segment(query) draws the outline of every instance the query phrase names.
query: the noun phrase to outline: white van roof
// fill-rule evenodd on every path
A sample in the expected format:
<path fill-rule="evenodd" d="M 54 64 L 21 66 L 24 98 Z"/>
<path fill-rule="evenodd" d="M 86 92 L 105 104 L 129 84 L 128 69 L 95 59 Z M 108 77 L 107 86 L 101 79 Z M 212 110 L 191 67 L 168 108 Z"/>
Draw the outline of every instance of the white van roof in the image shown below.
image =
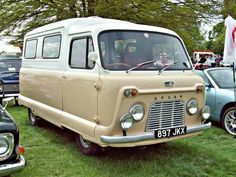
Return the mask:
<path fill-rule="evenodd" d="M 84 18 L 74 18 L 60 21 L 43 26 L 35 29 L 31 31 L 26 34 L 26 38 L 32 35 L 36 35 L 41 33 L 56 29 L 64 28 L 66 33 L 71 34 L 73 34 L 88 31 L 94 31 L 101 32 L 99 31 L 118 29 L 123 30 L 127 29 L 130 30 L 155 31 L 163 33 L 165 33 L 173 35 L 178 36 L 176 33 L 168 29 L 157 27 L 145 25 L 142 25 L 120 20 L 110 19 L 98 17 L 88 17 Z"/>

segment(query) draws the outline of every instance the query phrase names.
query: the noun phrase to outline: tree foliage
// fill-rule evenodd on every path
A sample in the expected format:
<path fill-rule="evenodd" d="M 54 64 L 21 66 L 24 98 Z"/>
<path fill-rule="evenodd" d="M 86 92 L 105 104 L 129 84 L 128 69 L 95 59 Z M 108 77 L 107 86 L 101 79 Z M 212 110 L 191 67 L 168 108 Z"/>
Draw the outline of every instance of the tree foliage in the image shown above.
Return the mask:
<path fill-rule="evenodd" d="M 32 29 L 43 25 L 68 18 L 78 17 L 95 16 L 93 15 L 104 17 L 131 21 L 132 22 L 163 27 L 171 29 L 177 32 L 183 39 L 190 53 L 194 49 L 199 48 L 202 46 L 204 39 L 199 29 L 202 22 L 207 22 L 212 19 L 214 19 L 214 15 L 221 13 L 222 1 L 218 0 L 210 0 L 206 1 L 198 0 L 125 0 L 50 0 L 1 0 L 0 3 L 0 32 L 4 32 L 5 35 L 14 36 L 15 38 L 14 42 L 18 43 L 22 43 L 24 34 Z"/>

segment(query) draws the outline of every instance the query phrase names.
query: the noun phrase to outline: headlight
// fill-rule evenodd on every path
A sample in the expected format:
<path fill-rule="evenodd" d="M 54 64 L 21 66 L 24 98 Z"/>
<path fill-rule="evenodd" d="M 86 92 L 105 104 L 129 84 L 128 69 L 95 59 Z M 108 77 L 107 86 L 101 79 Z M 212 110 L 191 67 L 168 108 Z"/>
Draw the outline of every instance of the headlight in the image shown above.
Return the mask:
<path fill-rule="evenodd" d="M 14 147 L 14 135 L 10 133 L 2 133 L 4 134 L 0 134 L 0 161 L 6 160 L 9 156 L 10 157 L 13 151 Z"/>
<path fill-rule="evenodd" d="M 204 121 L 205 121 L 210 117 L 210 113 L 211 111 L 209 106 L 208 105 L 206 106 L 202 109 L 202 116 Z"/>
<path fill-rule="evenodd" d="M 121 117 L 120 122 L 121 126 L 124 131 L 128 130 L 131 126 L 132 128 L 133 122 L 134 124 L 134 119 L 132 115 L 130 114 L 125 114 L 125 115 Z"/>
<path fill-rule="evenodd" d="M 144 118 L 144 109 L 143 105 L 139 104 L 134 105 L 130 110 L 130 113 L 133 117 L 135 121 L 139 121 L 142 120 L 143 116 Z"/>
<path fill-rule="evenodd" d="M 0 90 L 2 93 L 3 90 L 3 86 L 0 86 Z"/>
<path fill-rule="evenodd" d="M 198 102 L 194 99 L 192 100 L 190 100 L 187 105 L 187 108 L 188 112 L 192 115 L 196 114 L 198 111 Z"/>
<path fill-rule="evenodd" d="M 0 155 L 5 154 L 9 148 L 9 145 L 6 139 L 4 138 L 0 138 Z"/>

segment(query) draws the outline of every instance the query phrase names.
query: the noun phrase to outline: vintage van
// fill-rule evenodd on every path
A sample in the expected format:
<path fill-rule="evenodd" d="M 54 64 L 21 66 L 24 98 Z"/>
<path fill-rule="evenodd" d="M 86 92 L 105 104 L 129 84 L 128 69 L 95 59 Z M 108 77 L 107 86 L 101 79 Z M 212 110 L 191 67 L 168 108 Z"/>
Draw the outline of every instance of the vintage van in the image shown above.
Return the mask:
<path fill-rule="evenodd" d="M 100 151 L 102 147 L 126 147 L 147 145 L 159 143 L 195 135 L 212 126 L 206 122 L 210 115 L 210 109 L 205 104 L 204 82 L 194 71 L 190 58 L 182 41 L 176 33 L 168 29 L 136 24 L 128 22 L 97 17 L 89 17 L 64 20 L 35 29 L 25 35 L 22 67 L 20 73 L 20 88 L 19 103 L 29 108 L 29 120 L 32 125 L 36 125 L 41 118 L 46 120 L 62 128 L 67 128 L 77 133 L 76 140 L 83 154 L 92 155 Z"/>

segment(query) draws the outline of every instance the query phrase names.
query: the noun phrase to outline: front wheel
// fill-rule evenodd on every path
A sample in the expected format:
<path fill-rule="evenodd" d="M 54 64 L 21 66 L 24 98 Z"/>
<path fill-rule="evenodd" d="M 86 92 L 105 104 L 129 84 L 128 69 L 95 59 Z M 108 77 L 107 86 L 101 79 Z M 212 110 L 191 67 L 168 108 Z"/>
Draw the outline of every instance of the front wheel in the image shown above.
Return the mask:
<path fill-rule="evenodd" d="M 28 116 L 30 125 L 35 126 L 37 126 L 39 124 L 40 118 L 35 115 L 32 110 L 33 109 L 28 108 Z"/>
<path fill-rule="evenodd" d="M 230 107 L 224 111 L 222 119 L 222 125 L 225 130 L 232 135 L 236 136 L 236 108 L 234 107 Z"/>
<path fill-rule="evenodd" d="M 84 139 L 80 134 L 76 134 L 76 141 L 77 145 L 83 154 L 88 155 L 96 155 L 100 153 L 102 149 L 101 148 L 101 147 L 96 144 L 93 143 L 89 141 Z"/>

